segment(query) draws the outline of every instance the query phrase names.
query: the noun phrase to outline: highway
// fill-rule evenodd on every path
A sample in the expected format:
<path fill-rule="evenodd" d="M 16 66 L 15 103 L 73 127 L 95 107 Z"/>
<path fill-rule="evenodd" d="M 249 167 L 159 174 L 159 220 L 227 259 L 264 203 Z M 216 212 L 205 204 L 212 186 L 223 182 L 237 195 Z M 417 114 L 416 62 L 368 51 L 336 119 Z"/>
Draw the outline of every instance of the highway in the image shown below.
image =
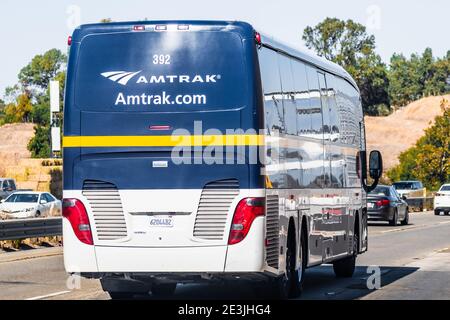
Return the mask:
<path fill-rule="evenodd" d="M 370 223 L 369 228 L 369 251 L 358 257 L 357 269 L 352 279 L 336 279 L 330 265 L 307 269 L 304 290 L 301 299 L 450 299 L 450 216 L 434 216 L 431 212 L 411 214 L 411 225 L 393 227 L 383 223 Z M 64 270 L 61 248 L 48 248 L 16 253 L 0 253 L 0 299 L 30 299 L 71 300 L 75 299 L 90 300 L 104 300 L 110 297 L 102 291 L 98 280 L 92 280 L 68 278 Z M 173 299 L 248 299 L 259 298 L 247 283 L 239 282 L 220 284 L 179 285 Z M 367 279 L 373 273 L 367 273 L 369 266 L 380 267 L 381 287 L 377 290 L 367 288 Z M 135 299 L 152 299 L 152 296 L 136 296 Z"/>

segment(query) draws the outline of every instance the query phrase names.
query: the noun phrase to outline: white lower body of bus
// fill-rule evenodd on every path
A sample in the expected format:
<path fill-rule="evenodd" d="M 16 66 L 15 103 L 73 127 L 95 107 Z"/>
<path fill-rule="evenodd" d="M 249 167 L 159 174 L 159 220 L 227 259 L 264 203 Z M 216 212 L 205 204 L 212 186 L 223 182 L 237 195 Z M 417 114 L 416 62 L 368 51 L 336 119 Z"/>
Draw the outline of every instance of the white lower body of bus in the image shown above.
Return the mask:
<path fill-rule="evenodd" d="M 92 182 L 83 191 L 64 190 L 65 207 L 75 205 L 75 199 L 83 204 L 89 221 L 74 222 L 67 217 L 63 220 L 64 248 L 64 262 L 67 273 L 102 279 L 103 289 L 112 295 L 123 293 L 174 292 L 176 283 L 232 279 L 264 280 L 271 279 L 281 287 L 293 281 L 300 291 L 306 267 L 337 261 L 338 275 L 351 275 L 356 254 L 365 250 L 362 239 L 366 238 L 361 220 L 361 198 L 350 199 L 355 190 L 345 189 L 348 194 L 342 194 L 334 200 L 325 196 L 334 190 L 288 190 L 240 189 L 236 181 L 230 180 L 214 182 L 199 190 L 118 190 L 106 183 Z M 75 230 L 91 233 L 92 242 L 81 241 Z M 250 226 L 237 215 L 238 208 L 252 219 Z M 318 199 L 326 199 L 327 203 L 316 203 Z M 343 199 L 347 199 L 348 204 L 342 204 Z M 336 207 L 340 210 L 325 210 Z"/>

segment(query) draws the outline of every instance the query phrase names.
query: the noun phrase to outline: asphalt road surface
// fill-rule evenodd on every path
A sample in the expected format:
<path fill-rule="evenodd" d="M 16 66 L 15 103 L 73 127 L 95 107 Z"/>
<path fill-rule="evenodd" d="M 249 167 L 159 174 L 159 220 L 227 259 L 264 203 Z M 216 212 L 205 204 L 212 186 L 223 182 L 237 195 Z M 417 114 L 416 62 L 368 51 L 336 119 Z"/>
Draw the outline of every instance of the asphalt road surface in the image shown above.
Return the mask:
<path fill-rule="evenodd" d="M 450 299 L 450 216 L 435 216 L 431 213 L 411 213 L 411 225 L 392 227 L 382 223 L 369 223 L 369 251 L 358 257 L 356 274 L 350 279 L 337 279 L 329 265 L 307 269 L 304 290 L 300 299 Z M 28 252 L 12 253 L 0 253 L 0 299 L 71 299 L 109 299 L 108 295 L 103 292 L 98 281 L 75 278 L 69 278 L 65 272 L 60 248 L 32 250 L 32 254 Z M 255 292 L 248 284 L 240 282 L 231 282 L 223 284 L 178 285 L 174 299 L 256 299 Z M 136 296 L 135 299 L 152 299 L 152 296 Z"/>

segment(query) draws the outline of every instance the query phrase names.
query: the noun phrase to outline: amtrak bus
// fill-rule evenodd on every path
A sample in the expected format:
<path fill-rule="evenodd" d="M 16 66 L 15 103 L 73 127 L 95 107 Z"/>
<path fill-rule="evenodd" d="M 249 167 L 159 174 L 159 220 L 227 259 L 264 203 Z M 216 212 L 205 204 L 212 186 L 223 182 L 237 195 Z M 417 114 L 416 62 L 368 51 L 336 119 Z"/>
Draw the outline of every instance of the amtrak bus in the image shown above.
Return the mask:
<path fill-rule="evenodd" d="M 307 52 L 287 46 L 259 33 L 248 23 L 220 21 L 147 21 L 142 22 L 93 24 L 78 27 L 69 39 L 70 49 L 65 96 L 64 119 L 63 223 L 65 267 L 68 273 L 101 280 L 102 287 L 113 299 L 151 293 L 156 296 L 173 295 L 178 283 L 241 279 L 260 284 L 277 297 L 288 298 L 301 294 L 305 269 L 325 263 L 332 263 L 337 277 L 349 277 L 353 274 L 356 256 L 368 247 L 366 193 L 376 186 L 382 171 L 381 154 L 372 150 L 367 166 L 363 115 L 359 91 L 355 82 L 342 67 Z M 368 186 L 368 173 L 374 181 Z"/>

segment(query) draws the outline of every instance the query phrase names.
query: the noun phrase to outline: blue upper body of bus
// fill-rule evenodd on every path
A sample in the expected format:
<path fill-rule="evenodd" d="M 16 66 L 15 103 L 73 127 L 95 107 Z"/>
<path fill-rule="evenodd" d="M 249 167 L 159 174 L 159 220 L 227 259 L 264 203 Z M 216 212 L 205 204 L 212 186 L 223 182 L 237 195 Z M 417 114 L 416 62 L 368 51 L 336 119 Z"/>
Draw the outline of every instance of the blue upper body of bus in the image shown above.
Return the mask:
<path fill-rule="evenodd" d="M 153 21 L 86 25 L 79 28 L 73 34 L 68 66 L 64 115 L 64 190 L 81 190 L 86 180 L 93 180 L 111 183 L 119 189 L 202 189 L 208 182 L 229 179 L 238 179 L 240 188 L 265 188 L 265 182 L 260 163 L 249 162 L 250 148 L 261 146 L 259 142 L 246 142 L 244 150 L 235 147 L 231 165 L 223 158 L 222 163 L 208 161 L 208 157 L 217 159 L 216 151 L 204 153 L 208 141 L 197 142 L 196 136 L 227 136 L 227 130 L 255 131 L 267 130 L 294 122 L 293 136 L 305 136 L 310 142 L 310 147 L 304 148 L 301 155 L 295 150 L 284 149 L 285 161 L 291 155 L 304 164 L 302 179 L 298 173 L 293 173 L 295 184 L 277 184 L 280 188 L 324 187 L 324 180 L 340 180 L 335 184 L 341 187 L 360 186 L 356 178 L 347 179 L 349 174 L 356 177 L 355 157 L 357 150 L 366 148 L 362 145 L 360 128 L 363 121 L 358 89 L 353 79 L 340 67 L 316 56 L 290 48 L 268 38 L 264 38 L 264 50 L 258 53 L 259 46 L 255 41 L 255 31 L 251 25 L 243 22 L 193 21 Z M 186 147 L 191 145 L 191 164 L 173 164 L 173 135 L 187 139 Z M 338 134 L 336 141 L 340 148 L 324 147 L 324 139 L 332 143 L 325 135 Z M 216 147 L 230 147 L 224 138 Z M 241 152 L 246 160 L 242 163 L 236 160 Z M 291 97 L 297 99 L 297 107 L 292 107 Z M 281 128 L 285 133 L 290 134 L 289 129 Z M 285 113 L 288 109 L 293 110 L 291 115 Z M 334 96 L 327 97 L 330 89 Z M 287 74 L 297 70 L 294 76 Z M 352 166 L 346 165 L 350 158 Z M 345 160 L 340 160 L 346 151 Z"/>
<path fill-rule="evenodd" d="M 232 165 L 199 163 L 174 165 L 171 160 L 173 146 L 169 138 L 172 134 L 184 136 L 195 135 L 208 135 L 207 129 L 215 129 L 213 133 L 225 135 L 227 129 L 257 130 L 262 127 L 259 111 L 262 107 L 261 87 L 253 27 L 245 23 L 235 22 L 156 21 L 147 22 L 83 25 L 74 32 L 69 56 L 64 113 L 64 190 L 81 190 L 86 180 L 106 181 L 115 185 L 120 189 L 200 189 L 210 181 L 233 178 L 238 179 L 241 188 L 262 188 L 263 184 L 258 165 L 245 163 Z M 156 163 L 168 164 L 166 170 L 154 165 Z M 199 144 L 196 150 L 204 150 L 206 145 Z M 197 155 L 192 151 L 192 160 Z"/>

